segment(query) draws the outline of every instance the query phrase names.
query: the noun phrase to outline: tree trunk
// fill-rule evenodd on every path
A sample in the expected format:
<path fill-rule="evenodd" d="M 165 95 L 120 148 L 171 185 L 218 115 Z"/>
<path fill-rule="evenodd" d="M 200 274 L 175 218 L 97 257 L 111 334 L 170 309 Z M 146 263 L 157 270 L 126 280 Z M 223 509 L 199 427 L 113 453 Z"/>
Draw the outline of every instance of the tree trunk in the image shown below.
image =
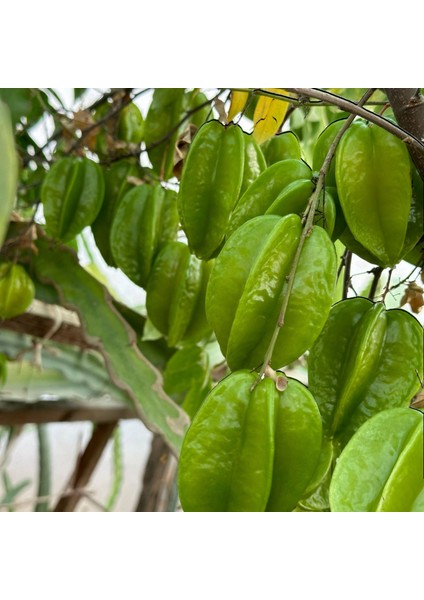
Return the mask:
<path fill-rule="evenodd" d="M 419 88 L 387 88 L 385 91 L 399 125 L 404 129 L 422 142 L 424 142 L 424 98 L 421 94 Z M 408 146 L 411 156 L 423 180 L 424 180 L 424 152 L 408 144 Z"/>

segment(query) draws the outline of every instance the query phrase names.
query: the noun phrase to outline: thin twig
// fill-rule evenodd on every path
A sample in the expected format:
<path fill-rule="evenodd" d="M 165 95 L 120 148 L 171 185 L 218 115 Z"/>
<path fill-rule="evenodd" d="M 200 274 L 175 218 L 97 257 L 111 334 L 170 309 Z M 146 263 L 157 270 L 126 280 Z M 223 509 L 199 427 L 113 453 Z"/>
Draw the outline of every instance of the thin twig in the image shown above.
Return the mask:
<path fill-rule="evenodd" d="M 122 111 L 126 107 L 134 100 L 130 93 L 130 89 L 127 96 L 122 98 L 117 104 L 117 106 L 112 108 L 105 116 L 96 121 L 92 124 L 81 130 L 81 136 L 75 140 L 75 141 L 71 146 L 66 152 L 65 154 L 68 155 L 72 154 L 81 144 L 86 136 L 91 132 L 100 127 Z"/>
<path fill-rule="evenodd" d="M 416 270 L 418 270 L 422 268 L 418 266 L 415 266 L 413 270 L 412 270 L 410 274 L 396 284 L 391 287 L 389 291 L 391 292 L 407 282 L 407 281 L 412 280 L 413 280 L 413 276 Z"/>
<path fill-rule="evenodd" d="M 345 263 L 345 268 L 343 286 L 343 293 L 342 298 L 345 299 L 348 297 L 348 293 L 349 289 L 351 286 L 351 271 L 352 253 L 349 249 L 346 254 Z"/>
<path fill-rule="evenodd" d="M 373 279 L 368 298 L 373 301 L 376 294 L 378 284 L 382 273 L 384 269 L 378 266 L 373 269 L 372 270 L 373 275 Z"/>
<path fill-rule="evenodd" d="M 334 102 L 319 100 L 309 100 L 305 97 L 301 96 L 301 97 L 285 94 L 283 89 L 277 93 L 261 88 L 231 88 L 231 91 L 236 91 L 249 93 L 253 96 L 256 95 L 267 96 L 280 99 L 288 102 L 307 107 L 333 107 L 335 106 Z M 385 106 L 388 101 L 366 101 L 363 106 Z"/>
<path fill-rule="evenodd" d="M 345 262 L 349 251 L 346 247 L 341 258 L 337 273 L 337 282 L 339 278 L 344 267 L 345 267 Z"/>
<path fill-rule="evenodd" d="M 305 241 L 312 231 L 314 215 L 325 183 L 325 178 L 337 146 L 341 138 L 354 120 L 355 116 L 352 113 L 346 120 L 331 144 L 319 173 L 316 187 L 309 200 L 308 205 L 303 218 L 304 222 L 304 226 L 299 241 L 287 281 L 283 296 L 283 300 L 276 327 L 275 328 L 265 355 L 263 364 L 259 374 L 252 387 L 252 389 L 257 386 L 262 379 L 271 361 L 272 356 L 279 333 L 283 326 L 288 305 L 298 265 Z M 369 89 L 360 100 L 361 105 L 374 93 L 375 89 Z"/>
<path fill-rule="evenodd" d="M 391 291 L 390 288 L 390 283 L 394 268 L 391 268 L 389 271 L 387 280 L 384 291 L 382 295 L 382 302 L 384 302 L 388 292 Z"/>
<path fill-rule="evenodd" d="M 106 164 L 108 165 L 119 160 L 139 156 L 144 153 L 148 152 L 170 139 L 175 132 L 194 114 L 206 106 L 210 104 L 222 94 L 222 90 L 218 90 L 220 91 L 212 98 L 187 111 L 181 120 L 165 134 L 162 138 L 152 143 L 147 147 L 138 149 L 135 151 L 124 154 L 119 154 L 119 156 L 111 158 L 103 161 L 99 164 Z"/>

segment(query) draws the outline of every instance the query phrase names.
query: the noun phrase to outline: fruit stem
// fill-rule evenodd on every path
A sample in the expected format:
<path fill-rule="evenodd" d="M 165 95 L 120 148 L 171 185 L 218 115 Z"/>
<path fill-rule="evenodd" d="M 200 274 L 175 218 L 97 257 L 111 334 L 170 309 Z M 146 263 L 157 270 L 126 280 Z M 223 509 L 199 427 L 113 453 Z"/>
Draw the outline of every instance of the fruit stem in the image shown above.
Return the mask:
<path fill-rule="evenodd" d="M 277 323 L 266 352 L 260 372 L 251 389 L 257 386 L 264 376 L 267 368 L 270 364 L 277 339 L 280 331 L 284 324 L 288 305 L 293 286 L 296 273 L 303 248 L 306 238 L 311 234 L 313 226 L 313 220 L 320 196 L 325 184 L 325 178 L 339 141 L 357 116 L 351 113 L 335 137 L 328 151 L 321 168 L 315 189 L 310 198 L 306 209 L 302 218 L 303 228 L 296 251 L 290 271 L 283 290 L 283 300 Z M 357 104 L 361 107 L 371 96 L 375 90 L 369 88 Z"/>

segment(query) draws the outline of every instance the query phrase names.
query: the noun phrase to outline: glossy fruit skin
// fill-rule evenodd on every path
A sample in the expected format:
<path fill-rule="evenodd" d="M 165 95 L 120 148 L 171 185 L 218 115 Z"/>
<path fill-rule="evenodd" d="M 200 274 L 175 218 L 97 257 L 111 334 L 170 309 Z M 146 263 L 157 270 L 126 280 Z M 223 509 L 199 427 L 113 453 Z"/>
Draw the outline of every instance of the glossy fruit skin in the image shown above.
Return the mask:
<path fill-rule="evenodd" d="M 185 92 L 185 88 L 155 88 L 151 104 L 147 113 L 144 125 L 144 139 L 148 153 L 148 155 L 154 171 L 158 174 L 161 179 L 166 180 L 172 176 L 173 164 L 175 145 L 179 132 L 177 126 L 183 114 L 183 104 Z M 169 136 L 170 130 L 174 132 Z"/>
<path fill-rule="evenodd" d="M 244 141 L 244 167 L 242 183 L 239 195 L 241 196 L 246 190 L 266 168 L 266 162 L 261 147 L 254 139 L 252 134 L 243 133 Z"/>
<path fill-rule="evenodd" d="M 0 263 L 0 319 L 9 319 L 24 313 L 30 305 L 34 298 L 35 294 L 35 290 L 33 282 L 25 270 L 21 265 L 10 263 Z"/>
<path fill-rule="evenodd" d="M 291 511 L 305 489 L 317 463 L 322 434 L 320 419 L 316 404 L 307 389 L 296 380 L 288 379 L 286 389 L 280 393 L 271 379 L 265 378 L 251 391 L 258 374 L 244 370 L 233 373 L 224 379 L 211 391 L 196 415 L 183 443 L 179 466 L 179 493 L 183 509 L 187 511 Z"/>
<path fill-rule="evenodd" d="M 334 186 L 326 186 L 324 189 L 324 195 L 329 194 L 334 204 L 335 212 L 335 218 L 333 231 L 331 236 L 332 242 L 340 239 L 343 233 L 347 227 L 346 222 L 340 202 L 338 197 L 337 188 Z"/>
<path fill-rule="evenodd" d="M 204 93 L 199 91 L 194 91 L 188 99 L 187 107 L 185 107 L 187 111 L 191 111 L 197 109 L 195 112 L 193 112 L 190 118 L 190 124 L 191 124 L 199 128 L 208 120 L 213 120 L 211 105 L 208 100 Z M 196 108 L 202 106 L 202 108 Z M 183 125 L 186 126 L 186 123 Z"/>
<path fill-rule="evenodd" d="M 313 170 L 319 172 L 323 166 L 326 156 L 335 137 L 338 133 L 345 123 L 346 119 L 340 119 L 329 124 L 320 134 L 315 145 L 313 153 L 313 160 L 312 164 Z M 335 187 L 336 185 L 335 163 L 336 163 L 334 155 L 325 177 L 325 186 Z"/>
<path fill-rule="evenodd" d="M 191 254 L 187 246 L 181 242 L 169 242 L 162 249 L 157 256 L 151 271 L 146 291 L 146 306 L 148 315 L 154 326 L 167 337 L 168 346 L 173 347 L 183 341 L 197 341 L 211 331 L 206 319 L 204 304 L 207 283 L 209 275 L 210 264 L 200 260 Z"/>
<path fill-rule="evenodd" d="M 140 144 L 143 139 L 144 129 L 144 120 L 141 112 L 137 105 L 132 102 L 121 110 L 119 114 L 117 135 L 119 139 L 132 144 Z"/>
<path fill-rule="evenodd" d="M 166 190 L 162 186 L 145 184 L 135 187 L 126 193 L 119 204 L 115 213 L 110 234 L 111 251 L 116 264 L 133 282 L 142 287 L 146 288 L 153 262 L 160 248 L 169 241 L 175 240 L 178 230 L 179 223 L 176 194 L 173 190 Z"/>
<path fill-rule="evenodd" d="M 265 157 L 266 163 L 268 167 L 283 160 L 289 159 L 301 159 L 301 152 L 299 140 L 295 133 L 291 131 L 287 131 L 276 135 L 270 140 L 262 145 L 262 149 Z"/>
<path fill-rule="evenodd" d="M 163 375 L 163 387 L 165 392 L 178 404 L 179 404 L 192 420 L 212 387 L 210 371 L 211 367 L 209 357 L 205 349 L 197 344 L 188 344 L 174 352 L 171 357 L 167 362 Z"/>
<path fill-rule="evenodd" d="M 1 193 L 0 210 L 0 248 L 3 244 L 6 233 L 10 214 L 14 205 L 18 180 L 18 160 L 15 148 L 15 142 L 10 112 L 6 104 L 0 101 L 0 189 Z"/>
<path fill-rule="evenodd" d="M 96 244 L 104 259 L 108 265 L 116 267 L 111 248 L 110 241 L 110 234 L 112 225 L 117 208 L 124 195 L 135 186 L 130 182 L 131 178 L 139 178 L 141 175 L 140 167 L 132 161 L 124 160 L 120 160 L 107 169 L 103 169 L 103 175 L 105 183 L 105 191 L 103 204 L 100 211 L 91 228 L 95 239 Z"/>
<path fill-rule="evenodd" d="M 199 129 L 187 155 L 183 169 L 178 200 L 178 205 L 181 223 L 186 235 L 190 249 L 197 257 L 206 260 L 214 256 L 223 241 L 231 212 L 238 198 L 242 183 L 244 168 L 244 136 L 240 127 L 232 124 L 225 126 L 217 121 L 209 121 Z"/>
<path fill-rule="evenodd" d="M 408 408 L 394 408 L 375 415 L 358 430 L 344 449 L 337 462 L 330 487 L 330 504 L 332 512 L 424 512 L 423 447 L 423 414 Z"/>
<path fill-rule="evenodd" d="M 302 217 L 308 205 L 308 202 L 314 190 L 314 183 L 309 179 L 303 179 L 292 182 L 288 185 L 267 210 L 265 214 L 273 214 L 283 216 L 290 214 L 296 214 Z M 326 230 L 330 237 L 332 237 L 336 219 L 336 210 L 335 203 L 330 192 L 326 191 L 325 196 L 321 195 L 314 217 L 314 223 L 322 227 Z"/>
<path fill-rule="evenodd" d="M 280 313 L 286 278 L 289 274 L 302 229 L 300 217 L 294 214 L 283 217 L 265 215 L 252 219 L 240 227 L 227 241 L 214 263 L 208 285 L 206 297 L 206 314 L 229 366 L 233 370 L 258 367 L 262 362 Z M 284 324 L 279 334 L 272 359 L 272 368 L 280 368 L 298 358 L 315 340 L 322 328 L 330 309 L 336 277 L 336 256 L 334 247 L 325 231 L 319 227 L 313 227 L 312 233 L 306 239 L 301 255 L 288 305 Z"/>
<path fill-rule="evenodd" d="M 355 239 L 380 261 L 383 266 L 394 266 L 401 259 L 408 225 L 412 194 L 410 157 L 404 143 L 381 128 L 359 121 L 353 123 L 341 139 L 336 152 L 336 179 L 338 194 L 347 224 Z"/>
<path fill-rule="evenodd" d="M 384 305 L 358 297 L 338 302 L 331 310 L 327 321 L 320 335 L 310 351 L 309 360 L 309 387 L 316 400 L 321 412 L 326 437 L 334 439 L 343 446 L 358 428 L 369 418 L 380 411 L 397 407 L 407 407 L 420 385 L 417 374 L 422 378 L 423 360 L 423 330 L 419 322 L 407 312 L 399 309 L 385 310 Z"/>
<path fill-rule="evenodd" d="M 267 209 L 265 214 L 273 214 L 283 216 L 290 214 L 297 214 L 301 217 L 307 206 L 309 199 L 315 188 L 314 184 L 310 178 L 306 179 L 299 179 L 288 184 Z"/>
<path fill-rule="evenodd" d="M 308 165 L 302 161 L 297 159 L 288 159 L 274 164 L 263 171 L 240 198 L 237 203 L 232 214 L 227 230 L 227 238 L 245 222 L 257 216 L 264 215 L 268 209 L 274 202 L 287 186 L 295 181 L 305 179 L 311 179 L 312 173 Z"/>
<path fill-rule="evenodd" d="M 407 256 L 411 253 L 418 243 L 423 232 L 424 214 L 423 182 L 414 166 L 411 163 L 412 175 L 412 189 L 411 204 L 405 238 L 400 256 L 403 259 L 408 260 Z M 385 263 L 374 255 L 355 239 L 346 222 L 345 226 L 340 235 L 341 240 L 347 248 L 363 259 L 378 266 L 385 267 Z"/>
<path fill-rule="evenodd" d="M 67 242 L 71 240 L 87 226 L 91 225 L 96 218 L 102 206 L 104 195 L 104 182 L 102 173 L 98 164 L 86 158 L 79 158 L 65 157 L 56 162 L 47 174 L 43 183 L 41 191 L 41 199 L 43 203 L 47 234 L 57 240 Z"/>

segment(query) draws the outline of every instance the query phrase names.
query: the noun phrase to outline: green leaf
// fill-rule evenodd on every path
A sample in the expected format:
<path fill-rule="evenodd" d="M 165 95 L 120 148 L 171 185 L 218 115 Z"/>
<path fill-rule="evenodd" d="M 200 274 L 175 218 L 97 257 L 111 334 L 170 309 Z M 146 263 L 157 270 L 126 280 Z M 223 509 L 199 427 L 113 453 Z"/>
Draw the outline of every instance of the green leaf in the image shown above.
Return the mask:
<path fill-rule="evenodd" d="M 38 120 L 42 115 L 44 111 L 40 98 L 45 101 L 47 101 L 47 96 L 40 90 L 34 90 L 30 88 L 0 88 L 0 99 L 4 101 L 9 107 L 14 125 L 20 121 L 22 117 L 25 117 L 28 123 L 32 123 Z"/>
<path fill-rule="evenodd" d="M 38 253 L 34 260 L 34 264 L 37 277 L 44 281 L 51 283 L 57 288 L 64 306 L 77 312 L 87 337 L 102 354 L 111 378 L 115 385 L 123 391 L 138 412 L 140 417 L 149 429 L 162 434 L 172 449 L 178 453 L 188 422 L 187 415 L 163 392 L 161 375 L 138 349 L 134 332 L 115 309 L 105 288 L 88 274 L 78 263 L 74 253 L 63 247 L 54 246 L 55 257 L 52 261 L 52 242 L 41 238 L 37 241 Z"/>
<path fill-rule="evenodd" d="M 30 336 L 25 336 L 11 331 L 3 330 L 0 337 L 0 351 L 7 355 L 10 361 L 8 365 L 8 376 L 6 384 L 0 395 L 8 400 L 25 400 L 29 402 L 38 400 L 42 395 L 47 393 L 59 399 L 92 400 L 99 399 L 107 395 L 116 401 L 129 404 L 129 400 L 126 394 L 111 381 L 102 358 L 97 352 L 84 352 L 79 348 L 44 340 L 41 358 L 43 369 L 36 368 L 36 352 Z"/>
<path fill-rule="evenodd" d="M 74 99 L 76 100 L 80 98 L 83 95 L 87 88 L 74 88 Z"/>

